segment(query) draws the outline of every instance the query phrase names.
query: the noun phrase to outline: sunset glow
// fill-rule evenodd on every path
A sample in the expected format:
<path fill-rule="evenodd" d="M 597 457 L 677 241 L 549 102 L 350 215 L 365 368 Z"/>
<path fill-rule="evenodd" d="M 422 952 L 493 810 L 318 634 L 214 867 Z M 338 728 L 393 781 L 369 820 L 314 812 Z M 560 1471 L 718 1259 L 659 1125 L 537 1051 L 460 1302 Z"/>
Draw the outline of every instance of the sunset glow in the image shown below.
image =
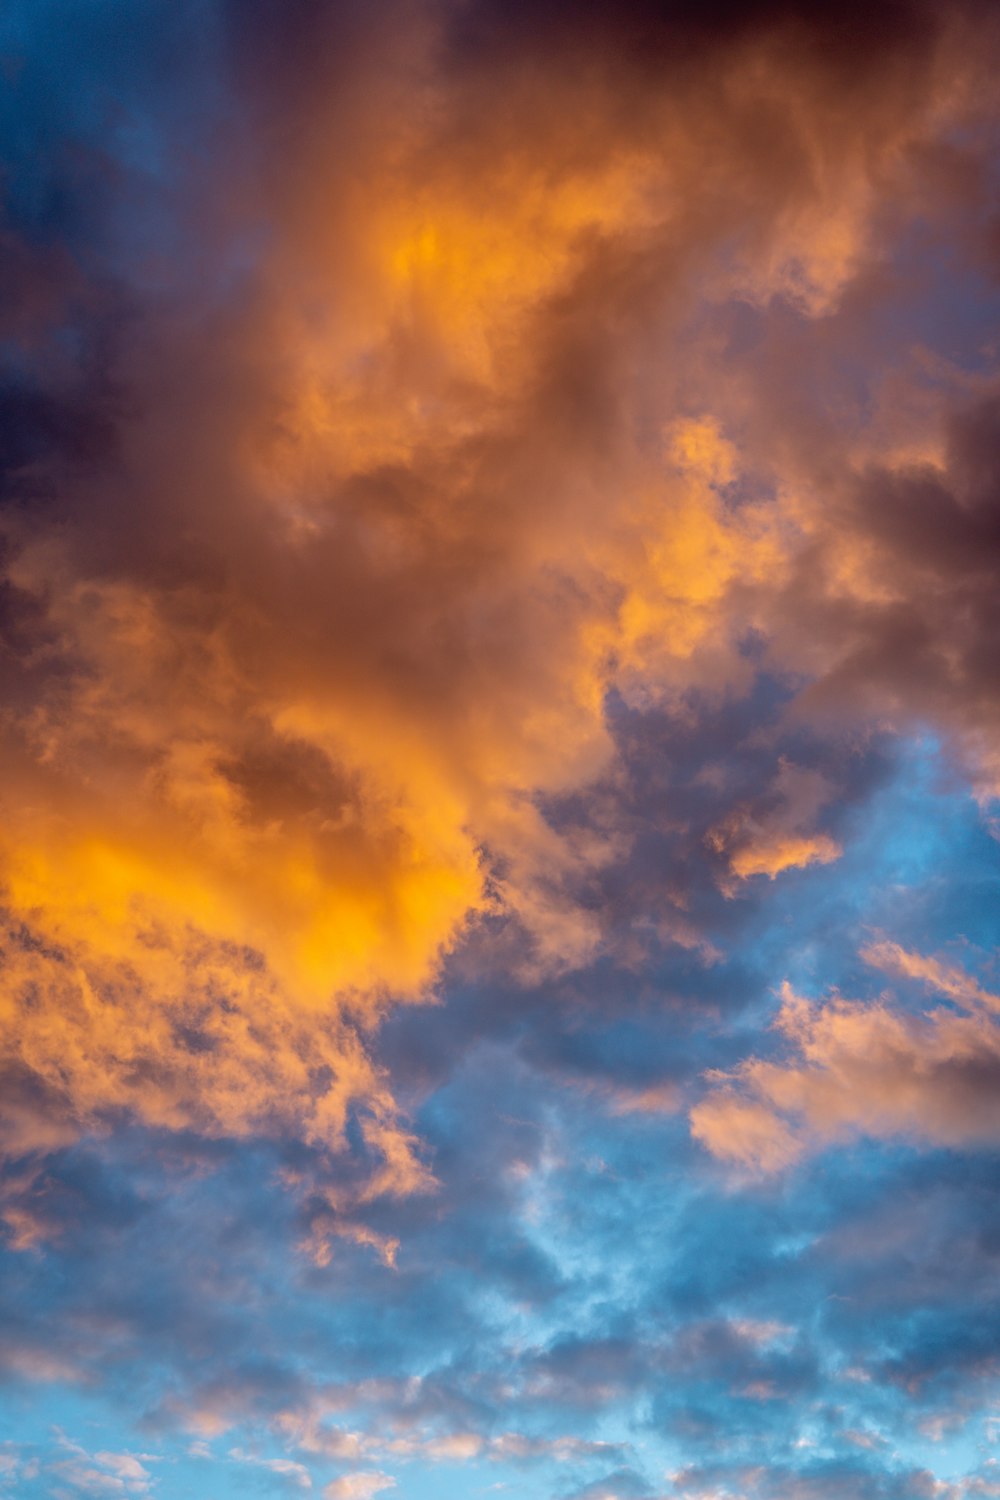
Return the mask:
<path fill-rule="evenodd" d="M 987 1500 L 1000 1490 L 1000 21 L 986 0 L 853 0 L 832 8 L 714 0 L 7 0 L 0 31 L 0 1497 L 231 1500 L 312 1492 L 327 1500 Z"/>

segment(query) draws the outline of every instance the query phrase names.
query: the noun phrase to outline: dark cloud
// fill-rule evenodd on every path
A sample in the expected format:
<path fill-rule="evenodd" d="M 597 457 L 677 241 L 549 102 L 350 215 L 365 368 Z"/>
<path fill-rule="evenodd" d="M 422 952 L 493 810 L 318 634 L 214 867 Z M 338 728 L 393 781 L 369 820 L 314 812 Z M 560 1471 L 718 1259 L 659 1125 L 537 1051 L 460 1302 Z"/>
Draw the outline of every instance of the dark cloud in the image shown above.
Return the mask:
<path fill-rule="evenodd" d="M 747 4 L 719 0 L 700 6 L 681 0 L 632 0 L 611 10 L 589 0 L 516 0 L 510 7 L 491 0 L 460 7 L 456 29 L 460 48 L 489 57 L 498 49 L 533 59 L 591 53 L 612 65 L 625 63 L 636 69 L 681 68 L 758 40 L 762 34 L 777 33 L 790 42 L 814 48 L 828 66 L 843 66 L 850 60 L 874 67 L 876 59 L 919 50 L 930 41 L 942 16 L 932 7 L 906 0 L 880 0 L 875 5 L 845 4 L 815 7 L 808 15 L 784 0 L 760 0 Z"/>
<path fill-rule="evenodd" d="M 942 467 L 914 465 L 895 470 L 872 468 L 851 484 L 824 521 L 825 539 L 804 556 L 794 593 L 805 610 L 838 554 L 852 549 L 880 598 L 836 597 L 834 584 L 819 607 L 816 636 L 838 642 L 834 659 L 805 701 L 821 705 L 862 699 L 867 706 L 950 726 L 975 767 L 978 760 L 984 789 L 992 787 L 996 704 L 993 663 L 996 657 L 998 622 L 994 584 L 1000 551 L 1000 518 L 996 484 L 1000 437 L 997 401 L 992 395 L 947 418 Z"/>

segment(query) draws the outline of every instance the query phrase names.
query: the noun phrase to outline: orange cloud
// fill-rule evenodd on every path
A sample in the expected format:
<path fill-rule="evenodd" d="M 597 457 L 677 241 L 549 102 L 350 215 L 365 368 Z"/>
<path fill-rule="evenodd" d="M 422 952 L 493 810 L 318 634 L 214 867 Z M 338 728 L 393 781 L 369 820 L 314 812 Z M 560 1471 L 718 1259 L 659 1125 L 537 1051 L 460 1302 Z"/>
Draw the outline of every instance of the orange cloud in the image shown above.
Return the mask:
<path fill-rule="evenodd" d="M 834 862 L 842 852 L 840 845 L 829 835 L 810 831 L 822 807 L 834 797 L 834 788 L 818 773 L 802 769 L 782 760 L 771 787 L 761 800 L 760 808 L 738 807 L 708 835 L 709 846 L 727 857 L 730 872 L 740 880 L 762 874 L 773 879 L 784 870 Z"/>
<path fill-rule="evenodd" d="M 865 946 L 859 955 L 869 964 L 888 973 L 920 981 L 935 992 L 948 998 L 967 1009 L 981 1006 L 994 1011 L 1000 1010 L 1000 996 L 985 989 L 963 969 L 935 958 L 910 952 L 890 940 L 880 939 Z"/>
<path fill-rule="evenodd" d="M 689 347 L 691 307 L 785 299 L 806 320 L 829 315 L 874 244 L 885 194 L 906 199 L 908 155 L 970 109 L 978 56 L 955 61 L 950 35 L 858 82 L 845 111 L 842 76 L 796 29 L 711 55 L 712 97 L 687 82 L 636 91 L 606 50 L 564 69 L 526 71 L 504 54 L 461 68 L 443 45 L 437 14 L 418 6 L 344 48 L 318 54 L 283 95 L 280 69 L 246 80 L 248 139 L 234 143 L 231 190 L 192 168 L 188 213 L 198 222 L 160 296 L 144 299 L 123 340 L 114 462 L 36 465 L 52 504 L 3 512 L 10 620 L 1 661 L 3 988 L 4 1149 L 44 1148 L 128 1114 L 154 1126 L 239 1134 L 276 1129 L 336 1150 L 354 1110 L 374 1159 L 370 1194 L 421 1191 L 433 1181 L 372 1057 L 371 1038 L 389 1006 L 431 999 L 443 963 L 476 921 L 503 914 L 523 929 L 522 978 L 587 963 L 603 950 L 604 914 L 578 890 L 629 847 L 629 828 L 560 834 L 542 813 L 545 798 L 583 790 L 614 769 L 607 694 L 638 705 L 741 690 L 754 674 L 740 640 L 764 629 L 797 666 L 782 614 L 821 526 L 785 444 L 779 485 L 763 485 L 753 422 L 716 369 L 715 347 Z M 724 825 L 718 844 L 737 880 L 836 857 L 837 844 L 810 823 L 817 791 L 779 768 L 773 806 Z M 264 241 L 250 270 L 244 242 Z"/>
<path fill-rule="evenodd" d="M 345 1475 L 325 1486 L 323 1492 L 324 1500 L 369 1500 L 377 1494 L 395 1487 L 396 1483 L 395 1479 L 381 1471 L 356 1471 Z"/>
<path fill-rule="evenodd" d="M 733 854 L 729 863 L 734 874 L 741 878 L 763 873 L 773 879 L 781 871 L 791 868 L 801 868 L 815 863 L 826 864 L 838 859 L 842 851 L 839 845 L 830 837 L 823 835 L 796 837 L 771 834 L 757 839 Z"/>
<path fill-rule="evenodd" d="M 711 1089 L 691 1111 L 692 1134 L 716 1156 L 751 1171 L 767 1173 L 783 1169 L 807 1152 L 863 1135 L 945 1145 L 994 1144 L 1000 1135 L 1000 1026 L 982 1005 L 979 985 L 950 966 L 923 959 L 903 969 L 896 956 L 911 958 L 894 944 L 880 945 L 901 971 L 944 980 L 939 990 L 968 1008 L 967 1014 L 941 1008 L 919 1016 L 893 1007 L 886 1001 L 865 1003 L 836 998 L 823 1004 L 801 998 L 785 984 L 776 1028 L 788 1044 L 790 1056 L 775 1062 L 751 1057 L 731 1073 L 710 1075 Z"/>

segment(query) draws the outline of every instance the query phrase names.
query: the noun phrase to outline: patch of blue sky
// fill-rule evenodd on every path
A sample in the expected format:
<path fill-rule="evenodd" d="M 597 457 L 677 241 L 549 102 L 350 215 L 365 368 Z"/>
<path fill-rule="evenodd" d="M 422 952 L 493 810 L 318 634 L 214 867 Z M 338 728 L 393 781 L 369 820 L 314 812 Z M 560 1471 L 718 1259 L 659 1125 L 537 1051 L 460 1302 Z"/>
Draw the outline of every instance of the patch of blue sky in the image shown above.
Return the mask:
<path fill-rule="evenodd" d="M 755 961 L 773 976 L 775 986 L 785 979 L 806 994 L 819 995 L 836 986 L 876 992 L 882 981 L 857 958 L 858 950 L 877 933 L 923 954 L 962 939 L 985 950 L 1000 938 L 997 895 L 1000 890 L 1000 848 L 971 792 L 948 775 L 943 747 L 933 736 L 924 735 L 902 743 L 895 774 L 852 811 L 843 830 L 843 855 L 832 864 L 780 874 L 763 896 L 748 938 Z"/>

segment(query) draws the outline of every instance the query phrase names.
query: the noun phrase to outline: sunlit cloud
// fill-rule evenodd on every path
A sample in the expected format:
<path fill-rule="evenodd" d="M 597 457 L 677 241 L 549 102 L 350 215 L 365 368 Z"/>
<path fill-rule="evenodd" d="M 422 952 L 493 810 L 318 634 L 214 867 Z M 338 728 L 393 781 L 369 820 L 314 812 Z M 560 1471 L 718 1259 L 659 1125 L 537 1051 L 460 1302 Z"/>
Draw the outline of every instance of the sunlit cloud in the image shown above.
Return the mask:
<path fill-rule="evenodd" d="M 315 1494 L 334 1500 L 517 1493 L 529 1500 L 967 1500 L 995 1489 L 998 1198 L 990 1161 L 1000 1140 L 996 872 L 1000 747 L 997 19 L 981 0 L 867 0 L 809 12 L 789 4 L 558 0 L 181 0 L 176 4 L 10 0 L 0 24 L 0 1372 L 10 1427 L 0 1429 L 0 1491 L 36 1496 Z"/>
<path fill-rule="evenodd" d="M 883 1000 L 867 1003 L 834 997 L 824 1004 L 811 1002 L 784 985 L 775 1028 L 785 1041 L 791 1057 L 777 1061 L 750 1058 L 731 1073 L 712 1076 L 713 1088 L 691 1111 L 692 1131 L 715 1155 L 764 1172 L 788 1166 L 805 1151 L 860 1135 L 903 1138 L 943 1145 L 987 1145 L 995 1143 L 1000 1124 L 995 1083 L 1000 1054 L 1000 1028 L 982 1006 L 995 1001 L 967 974 L 940 961 L 909 954 L 894 944 L 884 941 L 864 951 L 868 961 L 906 976 L 918 978 L 963 1007 L 964 1013 L 942 1008 L 916 1015 Z"/>

